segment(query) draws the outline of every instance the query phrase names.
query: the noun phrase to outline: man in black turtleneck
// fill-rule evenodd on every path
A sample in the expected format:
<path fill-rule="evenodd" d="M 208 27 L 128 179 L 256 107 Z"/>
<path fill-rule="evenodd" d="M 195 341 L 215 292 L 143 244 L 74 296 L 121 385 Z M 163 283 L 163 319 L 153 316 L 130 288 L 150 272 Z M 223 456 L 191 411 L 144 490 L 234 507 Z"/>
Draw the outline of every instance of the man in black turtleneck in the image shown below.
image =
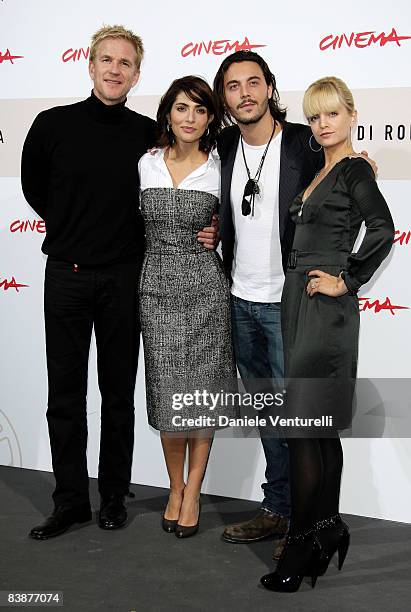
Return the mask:
<path fill-rule="evenodd" d="M 92 95 L 85 101 L 44 111 L 37 116 L 26 138 L 22 158 L 22 184 L 25 197 L 34 210 L 46 221 L 47 233 L 42 249 L 48 256 L 45 277 L 45 324 L 49 391 L 47 416 L 56 486 L 53 496 L 55 506 L 53 514 L 42 524 L 33 528 L 29 535 L 36 539 L 47 539 L 64 532 L 74 523 L 92 520 L 88 491 L 86 406 L 88 361 L 91 334 L 94 325 L 97 347 L 98 377 L 102 400 L 100 453 L 98 482 L 101 499 L 99 526 L 104 529 L 115 529 L 126 524 L 127 516 L 124 500 L 129 488 L 134 436 L 134 392 L 139 346 L 139 327 L 137 315 L 137 280 L 144 247 L 144 229 L 138 206 L 138 160 L 155 141 L 155 121 L 125 108 L 127 93 L 138 81 L 143 49 L 141 38 L 122 27 L 104 27 L 95 34 L 91 45 L 89 71 L 94 84 Z"/>

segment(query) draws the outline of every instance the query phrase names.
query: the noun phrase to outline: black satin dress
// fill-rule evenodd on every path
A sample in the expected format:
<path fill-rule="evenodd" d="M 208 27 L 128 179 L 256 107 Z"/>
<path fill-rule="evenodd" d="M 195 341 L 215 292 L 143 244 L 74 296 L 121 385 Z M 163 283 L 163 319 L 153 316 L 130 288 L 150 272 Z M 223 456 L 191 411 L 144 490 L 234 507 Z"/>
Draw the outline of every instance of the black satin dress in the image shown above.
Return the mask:
<path fill-rule="evenodd" d="M 302 203 L 302 192 L 291 205 L 290 212 L 296 226 L 293 248 L 289 259 L 282 299 L 282 326 L 285 360 L 286 393 L 285 416 L 294 418 L 298 416 L 303 419 L 329 416 L 333 419 L 319 428 L 319 422 L 311 427 L 287 428 L 286 435 L 326 436 L 333 429 L 341 430 L 350 426 L 352 415 L 352 404 L 357 367 L 359 324 L 358 289 L 369 280 L 391 249 L 394 237 L 394 226 L 388 207 L 377 186 L 372 168 L 365 160 L 345 158 L 338 163 Z M 311 297 L 305 292 L 309 281 L 308 272 L 316 269 L 338 276 L 342 270 L 349 293 L 339 297 L 331 297 L 318 293 Z M 366 226 L 366 234 L 357 253 L 351 253 L 363 220 Z"/>

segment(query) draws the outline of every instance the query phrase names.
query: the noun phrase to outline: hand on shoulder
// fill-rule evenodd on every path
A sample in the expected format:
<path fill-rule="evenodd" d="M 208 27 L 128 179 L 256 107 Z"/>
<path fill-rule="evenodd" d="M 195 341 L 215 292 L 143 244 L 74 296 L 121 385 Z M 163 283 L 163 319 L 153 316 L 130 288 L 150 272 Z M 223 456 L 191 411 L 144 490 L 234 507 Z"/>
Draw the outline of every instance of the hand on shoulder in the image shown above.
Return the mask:
<path fill-rule="evenodd" d="M 361 151 L 361 153 L 356 153 L 350 156 L 349 159 L 362 159 L 368 163 L 371 167 L 374 173 L 375 177 L 376 178 L 377 178 L 378 172 L 378 167 L 375 161 L 368 156 L 368 152 L 366 151 Z"/>

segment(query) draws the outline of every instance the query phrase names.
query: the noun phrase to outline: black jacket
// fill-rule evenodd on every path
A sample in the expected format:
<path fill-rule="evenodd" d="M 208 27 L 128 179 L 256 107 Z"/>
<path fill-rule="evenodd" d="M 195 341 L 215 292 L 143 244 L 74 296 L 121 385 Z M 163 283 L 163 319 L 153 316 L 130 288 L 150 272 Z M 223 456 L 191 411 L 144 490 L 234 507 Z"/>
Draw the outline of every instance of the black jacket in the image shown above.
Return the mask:
<path fill-rule="evenodd" d="M 323 152 L 314 153 L 309 145 L 311 129 L 306 125 L 284 122 L 281 149 L 279 189 L 279 225 L 283 267 L 286 271 L 288 257 L 292 247 L 294 232 L 294 224 L 289 214 L 289 207 L 293 200 L 311 181 L 324 162 Z M 235 125 L 224 129 L 219 137 L 217 146 L 221 161 L 221 193 L 220 216 L 220 231 L 224 266 L 230 278 L 234 253 L 235 232 L 233 223 L 230 193 L 233 168 L 240 136 L 240 129 Z M 319 147 L 314 141 L 314 148 Z"/>

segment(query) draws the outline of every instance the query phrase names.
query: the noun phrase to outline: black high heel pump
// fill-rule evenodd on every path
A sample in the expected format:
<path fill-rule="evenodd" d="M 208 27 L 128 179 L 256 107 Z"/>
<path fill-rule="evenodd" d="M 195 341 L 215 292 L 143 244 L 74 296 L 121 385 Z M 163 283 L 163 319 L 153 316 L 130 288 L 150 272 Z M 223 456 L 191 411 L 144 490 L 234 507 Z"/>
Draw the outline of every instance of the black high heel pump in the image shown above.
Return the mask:
<path fill-rule="evenodd" d="M 198 519 L 196 524 L 192 526 L 185 526 L 177 524 L 175 528 L 175 533 L 176 537 L 181 538 L 185 538 L 190 537 L 196 534 L 199 528 L 200 521 L 201 505 L 200 499 L 198 503 L 199 507 Z"/>
<path fill-rule="evenodd" d="M 168 533 L 172 533 L 175 532 L 176 527 L 178 523 L 178 519 L 174 520 L 166 519 L 163 514 L 162 521 L 162 529 Z"/>
<path fill-rule="evenodd" d="M 165 511 L 162 517 L 162 527 L 165 532 L 170 533 L 174 533 L 176 529 L 178 523 L 178 519 L 166 519 L 165 516 Z"/>

